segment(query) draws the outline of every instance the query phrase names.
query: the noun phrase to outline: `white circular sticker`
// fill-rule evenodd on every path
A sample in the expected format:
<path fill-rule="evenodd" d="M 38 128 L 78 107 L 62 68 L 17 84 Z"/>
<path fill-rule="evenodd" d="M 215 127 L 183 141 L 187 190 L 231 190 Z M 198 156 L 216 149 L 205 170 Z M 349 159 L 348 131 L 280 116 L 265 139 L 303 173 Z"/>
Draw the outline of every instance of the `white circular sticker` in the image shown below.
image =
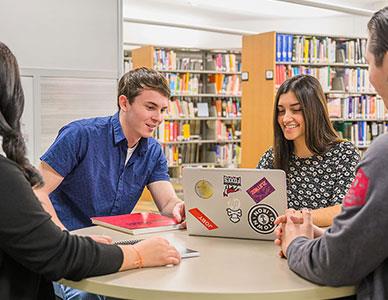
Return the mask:
<path fill-rule="evenodd" d="M 268 205 L 264 204 L 257 204 L 250 209 L 248 215 L 248 221 L 251 228 L 257 232 L 263 234 L 268 234 L 273 232 L 276 226 L 274 223 L 275 219 L 279 216 L 275 209 Z"/>

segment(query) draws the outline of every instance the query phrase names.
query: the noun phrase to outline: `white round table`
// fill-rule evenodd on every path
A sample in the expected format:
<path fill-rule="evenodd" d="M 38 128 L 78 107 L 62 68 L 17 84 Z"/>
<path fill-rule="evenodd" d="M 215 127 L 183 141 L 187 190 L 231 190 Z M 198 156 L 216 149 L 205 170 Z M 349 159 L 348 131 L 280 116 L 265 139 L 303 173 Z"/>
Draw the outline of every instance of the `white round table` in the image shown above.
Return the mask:
<path fill-rule="evenodd" d="M 145 268 L 132 270 L 108 275 L 88 278 L 77 282 L 62 279 L 61 283 L 75 288 L 97 294 L 126 299 L 154 299 L 165 300 L 182 299 L 186 300 L 193 299 L 293 299 L 326 299 L 347 296 L 355 293 L 355 287 L 342 287 L 338 288 L 321 286 L 308 282 L 289 270 L 286 260 L 278 257 L 278 248 L 270 241 L 200 237 L 187 235 L 186 230 L 178 230 L 154 234 L 134 236 L 97 226 L 76 230 L 73 232 L 81 235 L 90 234 L 102 234 L 111 236 L 113 240 L 145 238 L 155 235 L 164 236 L 173 243 L 177 242 L 200 252 L 200 257 L 183 259 L 179 266 L 167 267 Z"/>

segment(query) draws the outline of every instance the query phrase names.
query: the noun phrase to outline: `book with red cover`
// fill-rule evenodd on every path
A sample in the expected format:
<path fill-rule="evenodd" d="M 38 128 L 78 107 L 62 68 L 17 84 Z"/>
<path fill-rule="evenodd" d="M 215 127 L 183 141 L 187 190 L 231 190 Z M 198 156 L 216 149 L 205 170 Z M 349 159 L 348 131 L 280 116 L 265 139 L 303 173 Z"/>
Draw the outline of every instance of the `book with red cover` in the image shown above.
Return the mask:
<path fill-rule="evenodd" d="M 91 218 L 93 224 L 98 225 L 120 231 L 135 235 L 140 234 L 156 232 L 178 229 L 182 228 L 181 224 L 177 222 L 174 218 L 169 217 L 154 213 L 149 213 L 146 212 L 142 213 L 135 213 L 120 215 L 111 216 L 95 217 Z"/>

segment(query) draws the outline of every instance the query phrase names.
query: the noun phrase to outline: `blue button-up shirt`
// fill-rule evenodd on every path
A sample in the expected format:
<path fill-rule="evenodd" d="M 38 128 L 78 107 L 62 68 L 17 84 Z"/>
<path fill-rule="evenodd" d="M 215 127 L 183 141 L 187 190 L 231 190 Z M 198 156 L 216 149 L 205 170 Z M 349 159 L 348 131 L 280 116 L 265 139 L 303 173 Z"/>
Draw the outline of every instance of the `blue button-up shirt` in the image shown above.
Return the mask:
<path fill-rule="evenodd" d="M 50 194 L 50 198 L 62 223 L 70 230 L 86 227 L 91 225 L 90 217 L 95 216 L 113 215 L 130 213 L 133 209 L 146 185 L 156 181 L 169 180 L 167 162 L 159 143 L 154 138 L 142 138 L 127 164 L 125 162 L 128 146 L 119 121 L 118 112 L 114 116 L 80 120 L 70 123 L 61 129 L 55 141 L 40 159 L 49 165 L 64 178 L 60 185 Z"/>

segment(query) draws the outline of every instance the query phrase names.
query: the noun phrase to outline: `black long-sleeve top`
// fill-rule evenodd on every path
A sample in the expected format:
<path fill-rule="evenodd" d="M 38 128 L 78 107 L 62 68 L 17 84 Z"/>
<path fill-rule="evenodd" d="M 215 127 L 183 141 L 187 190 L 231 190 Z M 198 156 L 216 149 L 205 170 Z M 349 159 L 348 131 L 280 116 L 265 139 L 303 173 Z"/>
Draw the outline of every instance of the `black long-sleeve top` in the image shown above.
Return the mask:
<path fill-rule="evenodd" d="M 51 221 L 50 215 L 45 212 L 18 166 L 12 161 L 0 155 L 0 299 L 4 300 L 9 299 L 49 299 L 53 297 L 51 281 L 63 278 L 74 280 L 79 280 L 86 277 L 100 275 L 118 271 L 123 261 L 123 254 L 117 246 L 96 243 L 91 238 L 75 236 L 63 231 Z"/>

